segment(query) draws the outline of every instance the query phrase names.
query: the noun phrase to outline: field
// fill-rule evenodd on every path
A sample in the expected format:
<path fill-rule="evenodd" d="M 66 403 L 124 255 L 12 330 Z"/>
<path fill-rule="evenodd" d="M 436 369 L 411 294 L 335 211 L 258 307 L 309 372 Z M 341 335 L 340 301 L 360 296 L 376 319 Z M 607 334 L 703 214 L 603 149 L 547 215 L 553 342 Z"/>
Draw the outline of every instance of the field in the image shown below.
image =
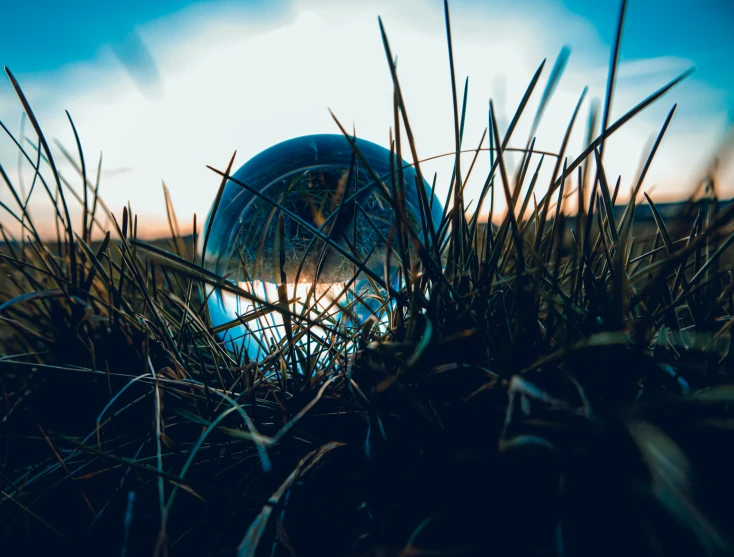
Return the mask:
<path fill-rule="evenodd" d="M 734 538 L 729 506 L 734 496 L 734 389 L 732 233 L 734 203 L 722 201 L 713 171 L 670 213 L 645 193 L 645 178 L 676 109 L 672 107 L 636 181 L 630 205 L 616 206 L 617 188 L 603 165 L 604 142 L 638 113 L 663 98 L 686 74 L 660 88 L 615 122 L 610 120 L 612 85 L 600 112 L 589 114 L 587 149 L 574 155 L 559 145 L 551 184 L 537 184 L 532 139 L 512 135 L 545 73 L 541 64 L 506 131 L 501 135 L 491 114 L 487 132 L 492 166 L 481 194 L 489 199 L 497 192 L 512 209 L 490 228 L 465 209 L 462 184 L 467 172 L 458 156 L 444 215 L 436 232 L 424 221 L 419 231 L 407 225 L 405 195 L 395 179 L 373 185 L 383 190 L 395 214 L 391 249 L 400 269 L 400 288 L 382 288 L 378 316 L 387 319 L 387 333 L 369 321 L 352 330 L 330 315 L 309 319 L 282 297 L 277 304 L 254 300 L 262 314 L 278 312 L 288 324 L 288 337 L 256 362 L 232 352 L 221 343 L 205 309 L 207 285 L 238 294 L 237 287 L 203 265 L 195 247 L 207 232 L 200 223 L 196 237 L 181 237 L 172 205 L 167 206 L 172 238 L 150 243 L 136 238 L 143 224 L 129 210 L 110 211 L 100 199 L 79 138 L 74 150 L 51 150 L 19 83 L 6 70 L 39 141 L 17 145 L 55 209 L 58 238 L 41 238 L 7 169 L 0 173 L 17 201 L 0 231 L 0 542 L 1 555 L 237 555 L 362 556 L 515 555 L 519 556 L 730 555 Z M 395 154 L 402 158 L 416 149 L 387 38 L 382 36 L 395 89 L 395 138 Z M 463 109 L 453 76 L 456 151 L 461 150 Z M 517 143 L 526 145 L 517 171 L 509 176 L 504 150 Z M 560 57 L 549 75 L 538 114 L 549 101 L 564 64 Z M 55 160 L 70 159 L 79 175 L 61 176 Z M 82 222 L 71 221 L 67 204 L 81 203 Z M 622 20 L 608 73 L 613 85 Z M 561 209 L 571 196 L 581 201 L 573 214 Z M 316 241 L 318 249 L 329 247 L 332 237 Z M 231 172 L 221 168 L 223 188 Z M 309 339 L 307 351 L 295 339 Z"/>

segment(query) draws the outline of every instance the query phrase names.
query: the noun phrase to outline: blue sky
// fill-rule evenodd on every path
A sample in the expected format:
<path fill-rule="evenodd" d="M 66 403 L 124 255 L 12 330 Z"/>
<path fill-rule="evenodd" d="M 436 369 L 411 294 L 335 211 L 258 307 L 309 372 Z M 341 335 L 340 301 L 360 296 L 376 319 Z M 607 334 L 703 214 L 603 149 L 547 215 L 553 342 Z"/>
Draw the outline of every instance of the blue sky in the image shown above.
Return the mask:
<path fill-rule="evenodd" d="M 621 54 L 622 59 L 650 57 L 675 56 L 688 59 L 695 64 L 698 78 L 730 92 L 728 97 L 729 121 L 734 122 L 734 38 L 731 31 L 734 20 L 734 3 L 730 0 L 630 0 L 627 7 Z M 615 23 L 618 16 L 619 7 L 616 2 L 597 2 L 585 0 L 565 0 L 564 4 L 571 10 L 594 24 L 605 42 L 610 43 L 614 38 Z"/>
<path fill-rule="evenodd" d="M 248 13 L 249 17 L 272 18 L 288 8 L 285 0 L 242 0 L 235 2 L 224 0 L 127 0 L 123 2 L 101 2 L 97 0 L 77 0 L 65 1 L 41 0 L 37 2 L 6 2 L 0 13 L 4 22 L 0 40 L 0 62 L 18 75 L 36 74 L 55 71 L 69 64 L 93 59 L 102 48 L 109 48 L 134 71 L 150 78 L 154 68 L 137 38 L 136 29 L 140 26 L 193 7 L 203 10 L 216 10 L 239 4 L 253 8 Z"/>
<path fill-rule="evenodd" d="M 141 63 L 130 43 L 130 33 L 138 26 L 194 5 L 215 10 L 223 5 L 242 4 L 257 8 L 249 12 L 264 18 L 275 17 L 281 12 L 288 10 L 291 4 L 288 0 L 242 0 L 235 2 L 220 0 L 127 0 L 123 2 L 100 2 L 96 0 L 67 0 L 63 2 L 43 0 L 36 2 L 5 2 L 1 12 L 3 23 L 0 35 L 0 62 L 20 74 L 54 70 L 67 64 L 93 58 L 102 46 L 128 47 L 132 60 Z M 628 4 L 621 59 L 673 56 L 694 61 L 700 79 L 728 91 L 734 91 L 734 36 L 730 30 L 734 21 L 734 2 L 730 0 L 631 0 Z M 607 44 L 612 43 L 619 4 L 613 1 L 563 0 L 562 4 L 569 10 L 589 21 Z M 538 0 L 514 0 L 515 7 L 531 10 Z M 734 123 L 734 92 L 728 98 L 728 119 Z M 490 13 L 496 2 L 476 2 Z M 455 5 L 471 4 L 477 0 L 453 0 Z"/>
<path fill-rule="evenodd" d="M 67 0 L 59 2 L 52 0 L 40 0 L 35 2 L 4 2 L 0 12 L 3 23 L 0 39 L 0 55 L 3 64 L 8 66 L 16 73 L 42 72 L 57 69 L 65 64 L 92 59 L 101 47 L 112 45 L 124 45 L 136 27 L 196 5 L 202 8 L 215 10 L 223 6 L 241 4 L 258 8 L 256 13 L 262 16 L 272 16 L 287 8 L 285 0 L 241 0 L 237 2 L 221 0 L 126 0 L 122 2 L 101 2 L 97 0 Z"/>
<path fill-rule="evenodd" d="M 104 151 L 102 196 L 114 210 L 130 202 L 146 223 L 164 223 L 165 213 L 161 182 L 167 182 L 182 222 L 197 213 L 201 222 L 219 183 L 205 165 L 222 166 L 237 148 L 237 165 L 272 144 L 296 135 L 337 132 L 327 107 L 365 138 L 386 145 L 391 119 L 391 87 L 376 21 L 382 14 L 395 52 L 400 57 L 399 72 L 422 156 L 451 151 L 453 139 L 441 0 L 206 0 L 132 0 L 118 3 L 90 1 L 4 2 L 0 10 L 0 63 L 8 66 L 19 79 L 46 133 L 68 145 L 72 141 L 63 110 L 71 111 L 90 161 Z M 636 119 L 612 140 L 605 155 L 608 174 L 623 176 L 623 184 L 631 182 L 649 137 L 656 133 L 674 101 L 681 105 L 649 176 L 650 186 L 666 199 L 686 193 L 719 140 L 734 121 L 734 41 L 726 29 L 734 19 L 732 0 L 668 1 L 630 0 L 623 37 L 620 73 L 612 115 L 616 117 L 693 64 L 698 69 L 692 78 Z M 555 149 L 582 88 L 591 86 L 581 121 L 585 122 L 590 99 L 603 97 L 609 53 L 619 7 L 617 3 L 582 0 L 451 0 L 458 76 L 471 76 L 466 141 L 477 142 L 486 124 L 487 100 L 492 97 L 502 117 L 513 111 L 538 63 L 546 56 L 550 65 L 564 43 L 573 47 L 568 69 L 538 132 L 540 148 Z M 6 81 L 0 79 L 0 119 L 17 131 L 21 112 Z M 11 168 L 17 158 L 5 137 L 0 139 L 0 163 Z M 450 175 L 450 162 L 446 159 L 437 162 L 439 196 Z M 570 152 L 578 148 L 584 130 L 579 125 Z M 729 181 L 727 192 L 734 195 L 734 180 Z M 0 188 L 0 201 L 9 194 Z"/>

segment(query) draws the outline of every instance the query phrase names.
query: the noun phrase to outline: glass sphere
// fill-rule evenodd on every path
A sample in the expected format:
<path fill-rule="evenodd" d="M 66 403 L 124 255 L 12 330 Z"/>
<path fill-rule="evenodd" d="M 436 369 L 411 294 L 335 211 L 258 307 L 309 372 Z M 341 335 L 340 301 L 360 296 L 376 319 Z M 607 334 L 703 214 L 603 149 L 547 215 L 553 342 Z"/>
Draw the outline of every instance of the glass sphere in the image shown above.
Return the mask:
<path fill-rule="evenodd" d="M 278 284 L 285 283 L 291 311 L 319 319 L 327 317 L 336 324 L 357 326 L 370 315 L 380 314 L 378 321 L 386 315 L 380 298 L 385 292 L 375 292 L 363 272 L 355 276 L 355 263 L 314 234 L 313 229 L 319 230 L 381 278 L 385 276 L 386 243 L 395 220 L 393 209 L 367 169 L 344 136 L 323 134 L 298 137 L 275 145 L 256 155 L 241 167 L 225 185 L 219 205 L 210 212 L 203 230 L 213 221 L 203 257 L 205 267 L 257 297 L 272 303 L 278 303 Z M 285 334 L 282 317 L 277 311 L 257 316 L 258 304 L 232 293 L 216 289 L 208 292 L 208 308 L 212 324 L 219 337 L 238 353 L 246 352 L 251 359 L 262 358 Z M 393 192 L 393 170 L 402 165 L 408 222 L 418 232 L 421 222 L 415 169 L 395 157 L 391 167 L 391 151 L 368 141 L 356 138 L 356 144 L 369 166 Z M 436 229 L 442 215 L 442 205 L 431 194 L 431 187 L 424 181 L 423 185 L 430 203 L 430 225 Z M 397 265 L 393 254 L 390 261 L 391 282 Z M 232 180 L 245 184 L 262 195 L 258 195 Z M 202 232 L 199 247 L 201 253 L 205 237 Z M 395 237 L 391 244 L 397 248 Z"/>

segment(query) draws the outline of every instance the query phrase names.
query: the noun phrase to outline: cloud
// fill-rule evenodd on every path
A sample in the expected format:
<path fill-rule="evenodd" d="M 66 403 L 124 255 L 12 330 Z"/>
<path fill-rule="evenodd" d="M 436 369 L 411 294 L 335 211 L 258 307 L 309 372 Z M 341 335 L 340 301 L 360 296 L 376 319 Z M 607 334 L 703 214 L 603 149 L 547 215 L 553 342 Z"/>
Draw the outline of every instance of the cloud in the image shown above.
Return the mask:
<path fill-rule="evenodd" d="M 421 158 L 454 150 L 452 105 L 442 8 L 436 0 L 374 1 L 298 0 L 272 20 L 263 21 L 240 9 L 192 9 L 141 26 L 136 30 L 158 72 L 161 86 L 155 95 L 144 95 L 106 48 L 94 60 L 67 66 L 51 74 L 23 77 L 23 86 L 47 133 L 71 147 L 75 144 L 62 110 L 69 109 L 81 136 L 90 168 L 104 150 L 102 195 L 116 214 L 129 202 L 140 217 L 141 232 L 153 235 L 165 232 L 165 209 L 160 181 L 168 184 L 182 227 L 196 213 L 202 223 L 220 181 L 205 165 L 223 168 L 235 149 L 239 165 L 266 147 L 291 137 L 313 133 L 339 133 L 327 110 L 331 108 L 346 127 L 356 126 L 357 135 L 387 146 L 392 117 L 392 87 L 375 16 L 382 15 L 393 51 L 398 57 L 398 71 Z M 458 87 L 469 74 L 469 97 L 464 148 L 475 148 L 487 123 L 488 99 L 501 93 L 507 104 L 498 108 L 501 124 L 507 124 L 541 59 L 549 57 L 544 76 L 511 144 L 523 145 L 554 57 L 567 42 L 573 49 L 565 75 L 538 131 L 538 148 L 556 151 L 583 87 L 590 86 L 589 97 L 603 98 L 609 53 L 593 26 L 554 3 L 542 3 L 529 13 L 503 7 L 488 10 L 468 2 L 451 4 Z M 693 77 L 612 138 L 604 156 L 609 176 L 623 175 L 623 193 L 630 189 L 645 142 L 659 129 L 674 101 L 681 105 L 645 184 L 657 184 L 656 197 L 686 192 L 725 128 L 726 106 L 724 94 Z M 626 60 L 622 65 L 612 113 L 615 119 L 689 65 L 684 59 Z M 452 168 L 450 157 L 424 165 L 425 174 L 439 173 L 437 195 L 445 196 Z M 17 129 L 19 106 L 5 86 L 0 91 L 0 117 Z M 588 113 L 586 101 L 568 149 L 571 158 L 580 151 Z M 480 157 L 467 187 L 468 197 L 475 196 L 486 174 L 488 157 Z M 17 157 L 7 141 L 0 141 L 0 160 L 7 168 Z M 553 161 L 545 161 L 541 184 L 547 184 Z"/>

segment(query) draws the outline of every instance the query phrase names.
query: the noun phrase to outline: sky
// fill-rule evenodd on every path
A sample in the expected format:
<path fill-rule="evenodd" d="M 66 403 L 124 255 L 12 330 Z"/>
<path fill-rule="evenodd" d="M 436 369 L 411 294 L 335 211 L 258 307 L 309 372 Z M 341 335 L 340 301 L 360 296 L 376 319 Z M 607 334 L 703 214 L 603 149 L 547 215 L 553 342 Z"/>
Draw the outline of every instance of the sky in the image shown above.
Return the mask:
<path fill-rule="evenodd" d="M 190 230 L 194 213 L 202 223 L 216 194 L 220 179 L 206 165 L 223 169 L 236 149 L 235 168 L 269 146 L 292 137 L 314 133 L 339 133 L 328 109 L 359 136 L 387 147 L 392 119 L 392 86 L 376 18 L 381 15 L 394 53 L 398 56 L 398 72 L 421 159 L 453 151 L 453 116 L 442 2 L 438 0 L 207 0 L 134 0 L 123 3 L 41 0 L 37 2 L 4 2 L 0 8 L 0 60 L 18 79 L 46 134 L 76 153 L 74 137 L 64 111 L 68 110 L 77 126 L 91 176 L 103 151 L 100 194 L 117 217 L 128 202 L 138 216 L 140 236 L 154 237 L 167 233 L 163 181 L 169 188 L 182 230 Z M 697 72 L 612 137 L 603 155 L 607 175 L 622 177 L 621 200 L 635 180 L 640 161 L 674 103 L 679 107 L 643 188 L 661 201 L 681 198 L 693 189 L 734 121 L 734 41 L 727 28 L 734 19 L 734 4 L 730 0 L 668 1 L 630 0 L 622 40 L 619 74 L 612 111 L 612 121 L 689 67 Z M 511 144 L 524 146 L 537 103 L 554 61 L 565 44 L 572 52 L 563 78 L 537 132 L 537 148 L 556 152 L 583 88 L 589 88 L 569 144 L 569 157 L 580 153 L 590 104 L 603 98 L 619 3 L 581 0 L 452 0 L 450 4 L 459 95 L 466 76 L 470 77 L 464 148 L 476 147 L 487 124 L 487 106 L 492 98 L 502 134 L 536 69 L 544 58 L 548 59 L 541 81 Z M 17 188 L 33 180 L 30 167 L 17 165 L 18 153 L 10 138 L 0 136 L 0 163 Z M 0 82 L 0 119 L 18 137 L 22 109 L 7 79 Z M 437 172 L 437 196 L 447 194 L 452 159 L 445 157 L 423 165 L 427 176 Z M 469 199 L 477 195 L 488 166 L 488 157 L 480 156 L 465 193 Z M 34 191 L 30 207 L 36 220 L 48 219 L 52 209 L 41 188 Z M 734 173 L 729 164 L 717 175 L 722 196 L 734 196 Z M 56 149 L 55 156 L 64 175 L 81 192 L 81 181 Z M 0 202 L 13 206 L 11 192 L 0 183 Z M 547 184 L 553 165 L 545 161 L 539 184 Z M 0 223 L 9 220 L 0 208 Z M 26 123 L 25 134 L 34 139 Z"/>

